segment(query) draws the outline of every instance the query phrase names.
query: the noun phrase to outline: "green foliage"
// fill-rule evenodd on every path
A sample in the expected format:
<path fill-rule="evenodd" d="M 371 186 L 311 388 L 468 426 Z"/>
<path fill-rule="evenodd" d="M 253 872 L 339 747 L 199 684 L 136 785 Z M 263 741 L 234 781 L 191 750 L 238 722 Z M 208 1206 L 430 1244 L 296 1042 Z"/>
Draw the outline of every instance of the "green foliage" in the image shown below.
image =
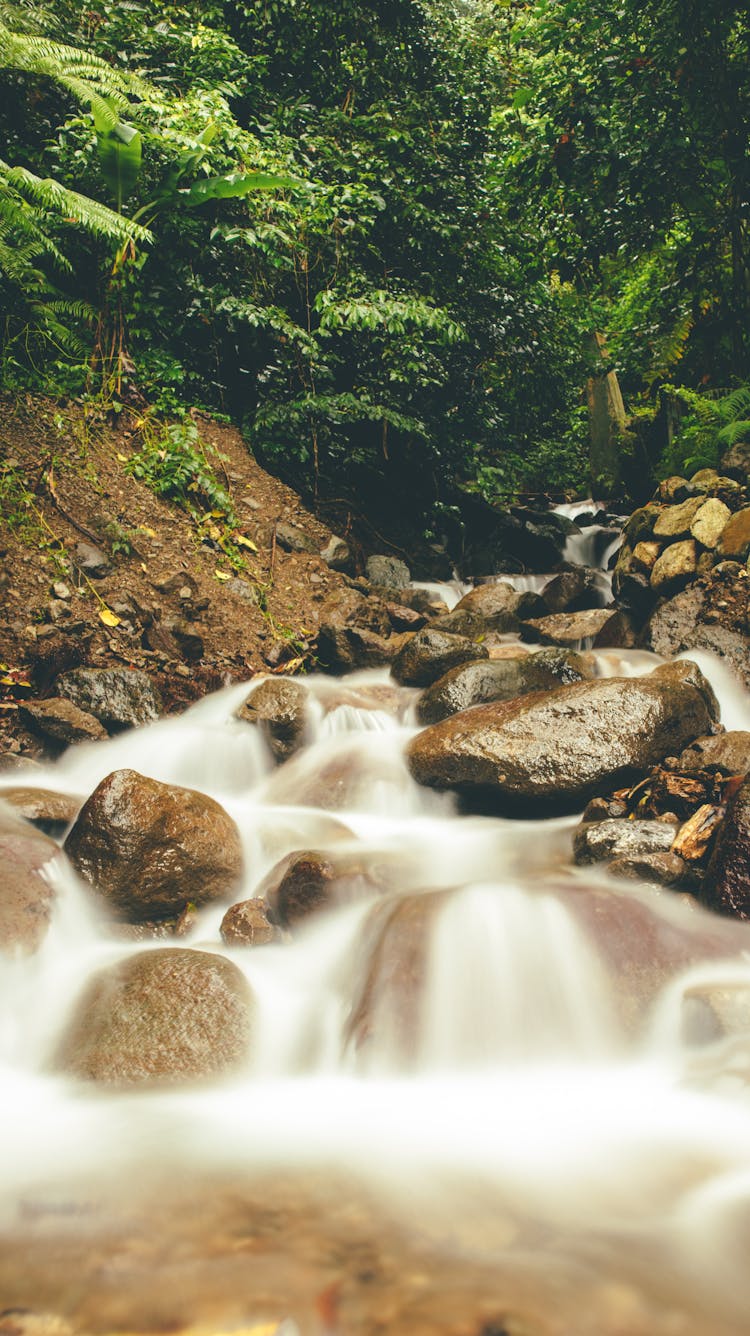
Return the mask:
<path fill-rule="evenodd" d="M 718 396 L 695 392 L 685 388 L 668 387 L 664 392 L 671 404 L 673 413 L 682 419 L 670 448 L 664 452 L 659 464 L 659 477 L 675 474 L 690 476 L 700 468 L 718 468 L 722 454 L 738 441 L 750 439 L 750 385 L 743 385 L 728 394 Z"/>
<path fill-rule="evenodd" d="M 236 523 L 229 494 L 217 478 L 212 460 L 220 457 L 215 449 L 202 440 L 195 424 L 189 417 L 174 422 L 163 423 L 142 419 L 139 424 L 143 444 L 127 463 L 126 470 L 149 487 L 158 495 L 177 502 L 192 514 L 215 511 L 224 519 Z"/>

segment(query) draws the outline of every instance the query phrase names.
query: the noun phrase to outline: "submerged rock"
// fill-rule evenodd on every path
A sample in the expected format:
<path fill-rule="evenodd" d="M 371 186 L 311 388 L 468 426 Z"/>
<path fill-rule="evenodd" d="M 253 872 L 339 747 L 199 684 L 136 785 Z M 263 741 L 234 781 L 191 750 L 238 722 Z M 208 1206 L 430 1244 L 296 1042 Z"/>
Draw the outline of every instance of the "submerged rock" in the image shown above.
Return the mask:
<path fill-rule="evenodd" d="M 44 872 L 60 854 L 56 844 L 26 821 L 0 805 L 0 864 L 2 868 L 2 884 L 0 892 L 0 952 L 31 954 L 41 945 L 48 929 L 54 898 L 54 891 Z"/>
<path fill-rule="evenodd" d="M 78 874 L 98 890 L 117 914 L 135 922 L 172 917 L 190 904 L 199 905 L 231 895 L 242 874 L 242 853 L 239 832 L 234 822 L 216 801 L 194 790 L 161 783 L 129 770 L 118 770 L 106 777 L 86 802 L 66 840 L 65 849 Z"/>
<path fill-rule="evenodd" d="M 182 1083 L 227 1074 L 240 1067 L 247 1055 L 251 1034 L 252 994 L 242 972 L 224 956 L 182 948 L 141 951 L 98 973 L 87 985 L 62 1036 L 53 1061 L 54 1069 L 84 1079 L 115 1086 Z"/>
<path fill-rule="evenodd" d="M 237 718 L 258 726 L 275 758 L 283 762 L 301 748 L 304 742 L 307 719 L 308 692 L 301 684 L 289 679 L 276 679 L 270 678 L 255 688 L 237 712 Z"/>
<path fill-rule="evenodd" d="M 587 864 L 615 858 L 669 851 L 678 831 L 678 824 L 656 821 L 633 821 L 625 819 L 605 819 L 591 823 L 585 823 L 577 828 L 574 838 L 574 859 L 577 864 Z"/>
<path fill-rule="evenodd" d="M 709 686 L 702 687 L 671 671 L 688 665 L 670 665 L 638 679 L 607 679 L 576 683 L 544 693 L 535 692 L 516 700 L 480 705 L 425 728 L 407 747 L 407 763 L 418 782 L 440 789 L 453 789 L 499 808 L 520 808 L 530 814 L 547 809 L 571 810 L 618 780 L 633 776 L 682 749 L 687 743 L 710 728 L 714 709 Z M 694 665 L 695 683 L 701 677 Z"/>
<path fill-rule="evenodd" d="M 267 944 L 277 940 L 279 936 L 278 929 L 270 922 L 265 901 L 260 898 L 253 898 L 233 904 L 223 917 L 220 927 L 220 933 L 223 941 L 229 946 L 253 946 Z"/>
<path fill-rule="evenodd" d="M 584 680 L 592 676 L 592 671 L 581 657 L 575 653 L 552 649 L 513 658 L 479 660 L 458 666 L 447 673 L 424 692 L 417 705 L 417 715 L 421 723 L 433 723 L 478 704 L 496 700 L 510 700 L 534 691 L 554 688 L 563 683 Z"/>
<path fill-rule="evenodd" d="M 111 732 L 154 722 L 162 714 L 162 703 L 159 694 L 147 673 L 143 671 L 113 668 L 79 668 L 63 674 L 57 681 L 57 692 L 80 709 L 95 717 Z"/>
<path fill-rule="evenodd" d="M 356 901 L 381 890 L 366 862 L 355 854 L 340 854 L 334 851 L 307 850 L 293 852 L 280 861 L 266 876 L 258 889 L 258 897 L 266 902 L 270 921 L 288 930 L 317 911 Z"/>

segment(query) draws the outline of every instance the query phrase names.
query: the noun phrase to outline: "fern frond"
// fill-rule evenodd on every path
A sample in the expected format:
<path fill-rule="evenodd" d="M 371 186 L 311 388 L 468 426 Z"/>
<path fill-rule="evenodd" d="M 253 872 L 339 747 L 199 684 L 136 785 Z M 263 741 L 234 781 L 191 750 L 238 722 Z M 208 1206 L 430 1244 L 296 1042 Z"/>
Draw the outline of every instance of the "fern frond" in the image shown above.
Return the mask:
<path fill-rule="evenodd" d="M 97 201 L 66 188 L 50 178 L 39 178 L 25 168 L 11 167 L 0 159 L 0 191 L 4 183 L 13 188 L 25 199 L 82 227 L 95 236 L 112 239 L 122 244 L 131 239 L 145 244 L 153 240 L 150 231 Z"/>
<path fill-rule="evenodd" d="M 89 101 L 93 93 L 122 100 L 125 106 L 129 96 L 143 97 L 147 92 L 146 84 L 135 74 L 117 69 L 90 52 L 34 34 L 14 32 L 0 19 L 0 66 L 45 77 L 63 85 L 81 102 Z"/>
<path fill-rule="evenodd" d="M 743 385 L 719 401 L 718 406 L 722 419 L 729 424 L 734 424 L 740 419 L 750 418 L 750 385 Z"/>
<path fill-rule="evenodd" d="M 750 441 L 750 421 L 737 420 L 730 423 L 719 432 L 717 438 L 722 447 L 726 448 L 730 448 L 738 442 Z"/>

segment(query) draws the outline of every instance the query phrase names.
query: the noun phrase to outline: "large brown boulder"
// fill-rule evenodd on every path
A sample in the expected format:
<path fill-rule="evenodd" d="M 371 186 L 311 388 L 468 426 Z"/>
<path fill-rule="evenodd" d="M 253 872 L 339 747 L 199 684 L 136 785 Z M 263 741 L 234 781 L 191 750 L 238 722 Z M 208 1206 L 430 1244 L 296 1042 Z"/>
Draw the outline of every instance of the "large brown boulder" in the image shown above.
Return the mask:
<path fill-rule="evenodd" d="M 53 841 L 6 808 L 0 807 L 0 864 L 2 871 L 0 882 L 0 951 L 11 953 L 32 953 L 38 948 L 47 932 L 55 893 L 44 873 L 60 855 L 58 847 Z"/>
<path fill-rule="evenodd" d="M 416 686 L 428 686 L 453 668 L 467 662 L 488 657 L 488 652 L 485 647 L 463 636 L 444 633 L 436 629 L 428 628 L 410 637 L 393 661 L 391 667 L 392 676 L 403 685 Z"/>
<path fill-rule="evenodd" d="M 440 789 L 453 789 L 499 809 L 515 808 L 532 815 L 544 810 L 573 810 L 618 780 L 632 777 L 676 753 L 696 737 L 710 729 L 715 708 L 712 695 L 694 665 L 677 664 L 658 669 L 647 677 L 632 679 L 600 679 L 529 694 L 516 700 L 479 705 L 428 727 L 411 740 L 406 752 L 410 770 L 418 782 Z"/>
<path fill-rule="evenodd" d="M 225 1075 L 240 1067 L 247 1055 L 251 1035 L 252 995 L 243 973 L 224 956 L 181 948 L 165 948 L 136 953 L 95 975 L 85 989 L 60 1040 L 53 1062 L 53 1068 L 83 1079 L 116 1086 L 181 1083 Z"/>
<path fill-rule="evenodd" d="M 704 903 L 723 914 L 742 919 L 750 919 L 750 781 L 746 778 L 728 805 L 725 818 L 719 829 L 711 859 L 700 894 Z"/>
<path fill-rule="evenodd" d="M 307 722 L 308 691 L 299 683 L 288 678 L 269 678 L 255 688 L 237 712 L 237 718 L 258 726 L 276 760 L 283 761 L 300 749 L 304 742 Z"/>
<path fill-rule="evenodd" d="M 532 691 L 551 689 L 563 683 L 584 680 L 592 676 L 592 671 L 581 656 L 556 648 L 514 658 L 479 660 L 461 665 L 447 673 L 424 692 L 417 705 L 417 715 L 421 723 L 433 723 L 472 706 L 490 701 L 515 699 Z"/>
<path fill-rule="evenodd" d="M 538 596 L 516 591 L 510 583 L 500 581 L 478 585 L 463 597 L 456 606 L 455 613 L 472 614 L 480 618 L 485 627 L 502 633 L 516 631 L 523 616 L 542 615 L 546 605 Z"/>
<path fill-rule="evenodd" d="M 747 650 L 747 630 L 743 622 L 747 605 L 747 592 L 750 582 L 746 579 L 734 580 L 720 571 L 705 588 L 702 583 L 695 583 L 657 606 L 644 628 L 643 645 L 665 658 L 686 651 L 705 649 L 727 659 L 746 686 L 750 687 L 750 660 Z"/>
<path fill-rule="evenodd" d="M 117 914 L 134 923 L 179 915 L 188 904 L 199 905 L 231 895 L 237 889 L 243 865 L 240 835 L 234 822 L 217 802 L 196 791 L 155 781 L 132 770 L 118 770 L 106 777 L 86 802 L 66 840 L 65 850 L 78 873 L 98 890 Z"/>

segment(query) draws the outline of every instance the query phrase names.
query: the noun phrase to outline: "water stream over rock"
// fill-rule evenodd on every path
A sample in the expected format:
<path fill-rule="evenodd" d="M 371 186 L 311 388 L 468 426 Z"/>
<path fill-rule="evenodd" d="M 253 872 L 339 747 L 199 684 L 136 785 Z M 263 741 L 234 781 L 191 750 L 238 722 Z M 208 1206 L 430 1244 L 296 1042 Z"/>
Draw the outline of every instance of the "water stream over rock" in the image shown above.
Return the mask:
<path fill-rule="evenodd" d="M 718 1038 L 693 1021 L 705 990 L 750 997 L 750 926 L 714 916 L 679 894 L 613 881 L 594 868 L 571 867 L 572 817 L 539 820 L 459 815 L 455 797 L 418 786 L 406 767 L 405 746 L 416 733 L 414 690 L 396 686 L 384 668 L 338 680 L 310 677 L 306 747 L 278 767 L 257 728 L 235 718 L 249 685 L 230 686 L 176 718 L 73 750 L 23 782 L 83 798 L 119 768 L 202 792 L 220 803 L 240 828 L 245 870 L 233 900 L 252 898 L 278 861 L 299 850 L 313 850 L 347 872 L 325 910 L 293 925 L 287 939 L 259 947 L 230 947 L 219 934 L 228 899 L 195 908 L 177 946 L 231 959 L 253 990 L 252 1039 L 242 1069 L 217 1082 L 177 1089 L 103 1090 L 57 1070 L 54 1057 L 81 992 L 101 967 L 176 943 L 129 938 L 62 858 L 49 871 L 57 893 L 50 931 L 35 956 L 0 958 L 0 1172 L 2 1176 L 0 1307 L 52 1311 L 82 1330 L 156 1330 L 159 1326 L 294 1320 L 303 1333 L 425 1332 L 565 1334 L 740 1333 L 750 1320 L 750 1105 L 750 1037 Z M 724 668 L 701 655 L 729 728 L 749 726 L 750 701 Z M 661 661 L 645 652 L 607 650 L 594 655 L 599 677 L 640 677 Z M 336 1305 L 312 1298 L 338 1284 Z"/>

